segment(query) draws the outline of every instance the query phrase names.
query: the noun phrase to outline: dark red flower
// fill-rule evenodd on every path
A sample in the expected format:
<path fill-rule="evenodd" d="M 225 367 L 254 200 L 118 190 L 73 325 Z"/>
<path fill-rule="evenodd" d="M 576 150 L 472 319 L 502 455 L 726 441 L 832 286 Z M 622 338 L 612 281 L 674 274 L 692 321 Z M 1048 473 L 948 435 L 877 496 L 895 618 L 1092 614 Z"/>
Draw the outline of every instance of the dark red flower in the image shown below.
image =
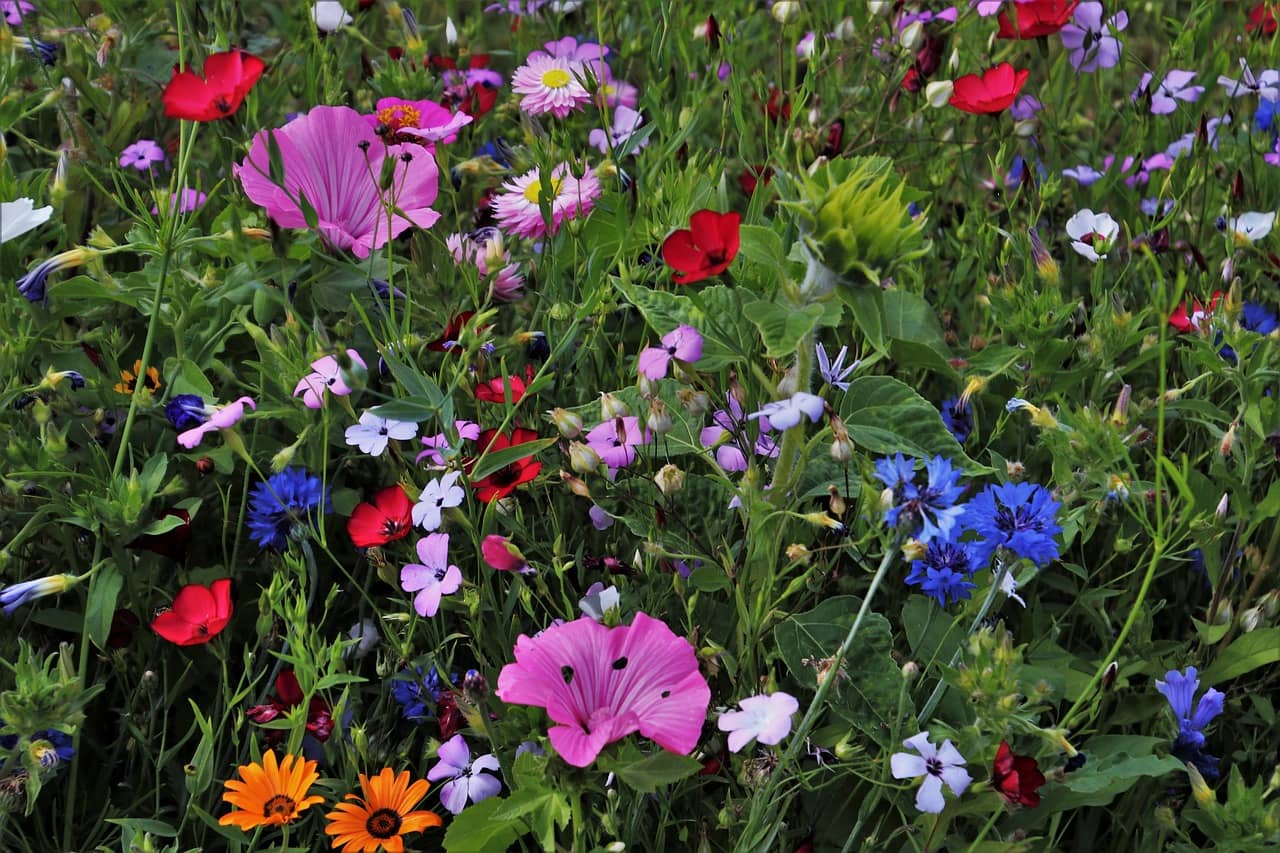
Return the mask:
<path fill-rule="evenodd" d="M 478 501 L 491 502 L 499 500 L 509 495 L 520 485 L 534 480 L 541 470 L 541 463 L 529 455 L 471 483 Z M 499 433 L 495 430 L 485 430 L 477 440 L 477 446 L 484 449 L 486 453 L 493 453 L 537 440 L 538 436 L 534 429 L 516 428 L 508 435 Z M 466 467 L 469 472 L 474 462 L 474 458 L 466 463 Z"/>
<path fill-rule="evenodd" d="M 148 550 L 179 562 L 186 556 L 187 546 L 191 533 L 190 514 L 185 509 L 171 508 L 161 513 L 160 518 L 176 517 L 182 521 L 179 525 L 163 533 L 141 535 L 131 542 L 125 547 Z"/>
<path fill-rule="evenodd" d="M 1215 291 L 1207 309 L 1198 299 L 1192 299 L 1181 304 L 1172 312 L 1168 319 L 1169 324 L 1180 333 L 1189 333 L 1195 331 L 1203 320 L 1205 315 L 1213 313 L 1223 294 L 1222 291 Z"/>
<path fill-rule="evenodd" d="M 440 740 L 447 740 L 459 731 L 465 724 L 465 720 L 460 710 L 457 706 L 455 696 L 450 691 L 443 691 L 437 704 L 436 717 L 440 730 Z"/>
<path fill-rule="evenodd" d="M 1010 805 L 1022 805 L 1032 808 L 1037 807 L 1041 801 L 1037 790 L 1047 781 L 1032 757 L 1014 755 L 1006 741 L 1002 741 L 995 756 L 992 772 L 992 783 Z"/>
<path fill-rule="evenodd" d="M 203 78 L 188 69 L 175 68 L 173 76 L 165 88 L 162 96 L 166 117 L 204 122 L 227 118 L 236 112 L 265 69 L 265 63 L 259 58 L 238 49 L 209 55 L 205 61 Z"/>
<path fill-rule="evenodd" d="M 1009 16 L 1007 9 L 1001 12 L 998 18 L 999 24 L 998 38 L 1007 39 L 1027 39 L 1052 35 L 1060 31 L 1071 19 L 1080 0 L 1025 0 L 1015 6 L 1016 23 Z"/>
<path fill-rule="evenodd" d="M 747 165 L 738 177 L 739 186 L 745 194 L 752 195 L 761 186 L 768 185 L 773 175 L 773 168 L 767 164 Z"/>
<path fill-rule="evenodd" d="M 361 503 L 356 507 L 347 523 L 347 529 L 354 545 L 358 547 L 380 546 L 404 537 L 412 526 L 412 504 L 401 486 L 395 485 L 378 492 L 372 503 Z"/>
<path fill-rule="evenodd" d="M 1249 12 L 1246 30 L 1250 32 L 1256 32 L 1264 36 L 1270 37 L 1274 35 L 1279 25 L 1275 13 L 1277 4 L 1272 2 L 1259 2 Z"/>
<path fill-rule="evenodd" d="M 458 347 L 462 331 L 476 312 L 465 311 L 451 317 L 441 337 L 427 344 L 427 350 L 440 352 L 461 351 Z M 482 334 L 491 327 L 487 326 L 473 330 L 478 334 Z"/>
<path fill-rule="evenodd" d="M 996 114 L 1004 111 L 1013 103 L 1029 75 L 1029 70 L 1015 70 L 1011 64 L 1004 62 L 989 69 L 981 75 L 971 74 L 962 76 L 954 81 L 954 90 L 949 103 L 962 111 L 974 114 Z"/>
<path fill-rule="evenodd" d="M 171 608 L 159 614 L 151 623 L 152 629 L 162 637 L 179 646 L 187 646 L 206 643 L 223 630 L 230 620 L 232 612 L 231 593 L 231 579 L 216 579 L 209 587 L 197 584 L 190 584 L 183 587 L 174 599 Z"/>
<path fill-rule="evenodd" d="M 938 68 L 941 62 L 941 56 L 946 44 L 945 40 L 942 36 L 926 31 L 923 44 L 917 51 L 912 65 L 905 76 L 902 85 L 903 89 L 910 92 L 917 92 L 921 90 L 928 79 Z"/>
<path fill-rule="evenodd" d="M 273 720 L 302 703 L 304 696 L 293 669 L 286 669 L 279 673 L 276 680 L 276 696 L 269 704 L 252 706 L 245 712 L 248 718 L 259 724 Z M 327 741 L 332 732 L 334 725 L 330 707 L 322 697 L 313 696 L 308 705 L 307 731 L 321 742 Z M 268 729 L 265 738 L 267 744 L 273 746 L 282 740 L 287 732 L 282 729 Z"/>
<path fill-rule="evenodd" d="M 791 114 L 791 105 L 789 100 L 779 88 L 773 87 L 770 92 L 765 108 L 767 117 L 774 122 L 782 122 L 789 121 Z"/>
<path fill-rule="evenodd" d="M 678 271 L 672 278 L 676 283 L 683 284 L 698 282 L 724 271 L 738 254 L 740 239 L 740 214 L 733 212 L 724 213 L 703 209 L 692 215 L 689 229 L 680 229 L 669 235 L 663 243 L 661 251 L 665 262 Z"/>
<path fill-rule="evenodd" d="M 512 405 L 518 403 L 522 400 L 527 388 L 527 383 L 532 380 L 532 366 L 526 366 L 526 374 L 524 378 L 517 375 L 512 375 L 506 378 L 496 377 L 480 384 L 476 388 L 474 394 L 476 400 L 501 404 L 506 402 L 507 387 L 509 383 Z"/>

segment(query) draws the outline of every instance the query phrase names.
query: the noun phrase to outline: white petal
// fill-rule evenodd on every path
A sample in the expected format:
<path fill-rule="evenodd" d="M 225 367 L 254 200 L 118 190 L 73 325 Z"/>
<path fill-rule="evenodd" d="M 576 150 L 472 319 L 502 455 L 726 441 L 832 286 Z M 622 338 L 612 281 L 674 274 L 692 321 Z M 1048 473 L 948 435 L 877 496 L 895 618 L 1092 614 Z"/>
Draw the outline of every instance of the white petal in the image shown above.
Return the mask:
<path fill-rule="evenodd" d="M 922 812 L 937 814 L 942 812 L 945 806 L 945 801 L 942 794 L 942 779 L 930 775 L 925 778 L 918 791 L 916 799 L 916 806 Z"/>
<path fill-rule="evenodd" d="M 35 208 L 32 198 L 23 197 L 11 202 L 0 203 L 0 244 L 15 238 L 45 223 L 50 217 L 53 210 L 51 206 Z"/>
<path fill-rule="evenodd" d="M 970 775 L 963 767 L 955 766 L 946 766 L 941 773 L 941 780 L 946 783 L 951 790 L 958 795 L 962 794 L 966 789 L 972 780 Z"/>
<path fill-rule="evenodd" d="M 891 770 L 894 778 L 901 779 L 915 778 L 927 774 L 927 765 L 925 759 L 909 753 L 896 753 L 891 756 Z"/>

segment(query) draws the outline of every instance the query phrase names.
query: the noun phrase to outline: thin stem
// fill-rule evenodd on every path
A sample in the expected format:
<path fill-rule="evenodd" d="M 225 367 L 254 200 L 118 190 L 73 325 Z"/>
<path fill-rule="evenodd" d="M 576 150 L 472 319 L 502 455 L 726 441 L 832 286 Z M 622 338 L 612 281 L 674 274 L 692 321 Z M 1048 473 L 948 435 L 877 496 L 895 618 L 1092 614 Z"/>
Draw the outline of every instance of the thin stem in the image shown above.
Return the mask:
<path fill-rule="evenodd" d="M 1005 813 L 1003 807 L 999 807 L 993 813 L 974 840 L 966 849 L 966 853 L 973 853 L 979 846 L 1000 816 Z"/>

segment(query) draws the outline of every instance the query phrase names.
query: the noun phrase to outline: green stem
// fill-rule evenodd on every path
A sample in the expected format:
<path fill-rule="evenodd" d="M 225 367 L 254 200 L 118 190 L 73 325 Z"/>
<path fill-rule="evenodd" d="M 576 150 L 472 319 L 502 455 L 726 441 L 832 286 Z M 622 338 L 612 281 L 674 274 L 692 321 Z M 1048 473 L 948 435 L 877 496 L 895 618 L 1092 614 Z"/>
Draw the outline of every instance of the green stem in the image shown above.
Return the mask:
<path fill-rule="evenodd" d="M 975 839 L 966 849 L 966 853 L 973 853 L 978 847 L 998 819 L 1004 812 L 1003 807 L 998 807 L 993 813 Z"/>
<path fill-rule="evenodd" d="M 801 456 L 805 443 L 804 429 L 798 426 L 785 432 L 767 499 L 772 504 L 776 506 L 783 504 L 791 487 L 797 464 Z M 809 392 L 814 343 L 814 332 L 810 331 L 799 341 L 795 365 L 795 391 Z"/>

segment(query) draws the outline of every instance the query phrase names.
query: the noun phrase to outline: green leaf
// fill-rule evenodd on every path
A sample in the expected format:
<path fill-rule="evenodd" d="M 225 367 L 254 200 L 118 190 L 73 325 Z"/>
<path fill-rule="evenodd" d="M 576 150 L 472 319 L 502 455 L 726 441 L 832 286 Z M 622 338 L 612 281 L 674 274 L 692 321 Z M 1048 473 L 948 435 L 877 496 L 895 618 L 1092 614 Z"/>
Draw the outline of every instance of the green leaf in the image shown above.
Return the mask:
<path fill-rule="evenodd" d="M 901 702 L 902 717 L 897 717 L 903 684 L 901 671 L 890 655 L 893 643 L 889 622 L 880 614 L 868 613 L 842 666 L 842 672 L 827 698 L 833 712 L 846 722 L 873 738 L 882 746 L 888 746 L 914 716 L 914 707 L 908 696 Z M 796 680 L 810 689 L 817 689 L 817 669 L 814 664 L 833 657 L 844 641 L 856 617 L 861 601 L 854 596 L 836 596 L 825 601 L 813 610 L 793 616 L 776 627 L 774 633 L 779 652 Z"/>
<path fill-rule="evenodd" d="M 603 761 L 604 768 L 616 774 L 620 780 L 630 787 L 643 793 L 656 793 L 658 789 L 693 775 L 702 768 L 702 764 L 694 758 L 662 750 L 636 759 L 627 756 L 611 761 Z"/>
<path fill-rule="evenodd" d="M 628 285 L 615 279 L 615 287 L 642 313 L 650 327 L 660 334 L 666 334 L 681 324 L 687 324 L 699 330 L 704 339 L 703 355 L 696 365 L 699 370 L 718 370 L 728 365 L 746 360 L 756 337 L 755 328 L 744 315 L 739 294 L 726 286 L 715 285 L 687 295 Z"/>
<path fill-rule="evenodd" d="M 743 313 L 758 329 L 766 347 L 766 355 L 772 358 L 780 358 L 794 354 L 802 338 L 816 327 L 824 312 L 823 306 L 812 303 L 799 311 L 764 299 L 744 305 Z"/>
<path fill-rule="evenodd" d="M 547 851 L 555 851 L 555 826 L 567 827 L 571 819 L 571 811 L 567 798 L 562 794 L 541 785 L 521 788 L 502 801 L 503 805 L 494 811 L 490 819 L 500 823 L 521 820 L 530 824 L 542 848 Z"/>
<path fill-rule="evenodd" d="M 721 566 L 715 565 L 705 565 L 694 570 L 690 575 L 689 582 L 694 589 L 705 592 L 711 592 L 730 589 L 733 585 Z"/>
<path fill-rule="evenodd" d="M 85 630 L 90 641 L 99 648 L 105 648 L 116 606 L 116 602 L 124 582 L 123 576 L 113 562 L 104 562 L 90 582 L 90 589 L 85 612 Z"/>
<path fill-rule="evenodd" d="M 1225 647 L 1214 662 L 1201 675 L 1201 680 L 1207 687 L 1242 676 L 1260 667 L 1280 662 L 1280 626 L 1258 629 L 1238 637 Z"/>
<path fill-rule="evenodd" d="M 137 833 L 149 833 L 156 836 L 165 837 L 177 837 L 177 830 L 169 824 L 158 820 L 135 818 L 127 819 L 107 819 L 106 822 L 130 829 Z"/>
<path fill-rule="evenodd" d="M 957 377 L 955 369 L 949 364 L 952 354 L 945 341 L 933 307 L 921 297 L 907 291 L 894 289 L 882 293 L 884 334 L 890 341 L 890 353 L 902 366 L 916 366 L 935 371 L 951 377 Z"/>
<path fill-rule="evenodd" d="M 470 480 L 474 482 L 517 461 L 536 454 L 556 443 L 558 439 L 554 437 L 549 437 L 528 442 L 488 453 L 483 456 L 475 466 L 470 475 Z"/>
<path fill-rule="evenodd" d="M 422 423 L 433 419 L 440 410 L 438 406 L 427 400 L 420 398 L 416 398 L 392 400 L 369 410 L 379 417 L 392 420 L 418 423 Z"/>
<path fill-rule="evenodd" d="M 503 822 L 494 819 L 494 815 L 505 807 L 505 800 L 498 798 L 492 798 L 471 805 L 452 820 L 443 840 L 443 848 L 450 853 L 501 853 L 507 850 L 524 831 L 524 822 L 518 819 Z"/>
<path fill-rule="evenodd" d="M 902 453 L 919 457 L 942 455 L 973 474 L 990 471 L 969 458 L 947 429 L 938 410 L 906 384 L 887 376 L 865 376 L 854 380 L 843 398 L 841 416 L 853 441 L 868 451 L 878 454 Z"/>
<path fill-rule="evenodd" d="M 785 258 L 781 237 L 770 227 L 756 225 L 741 225 L 739 231 L 740 237 L 739 252 L 746 260 L 779 270 L 782 269 Z"/>
<path fill-rule="evenodd" d="M 879 287 L 867 286 L 840 286 L 836 289 L 841 299 L 851 308 L 856 326 L 875 349 L 883 351 L 885 346 L 882 300 L 883 293 Z"/>

